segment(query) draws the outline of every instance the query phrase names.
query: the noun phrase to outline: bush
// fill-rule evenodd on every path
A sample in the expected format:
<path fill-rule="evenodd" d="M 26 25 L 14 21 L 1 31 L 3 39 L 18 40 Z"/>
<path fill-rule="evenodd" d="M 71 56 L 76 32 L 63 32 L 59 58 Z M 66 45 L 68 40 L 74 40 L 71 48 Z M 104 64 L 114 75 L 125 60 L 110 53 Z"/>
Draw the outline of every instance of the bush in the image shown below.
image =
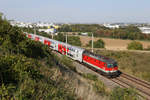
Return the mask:
<path fill-rule="evenodd" d="M 27 39 L 29 40 L 25 41 L 19 43 L 19 47 L 20 51 L 18 51 L 28 57 L 35 58 L 43 58 L 47 56 L 48 54 L 48 47 L 39 42 L 37 42 Z"/>
<path fill-rule="evenodd" d="M 69 58 L 65 56 L 62 56 L 60 59 L 61 63 L 71 69 L 71 70 L 76 72 L 76 68 L 73 64 L 73 61 Z"/>
<path fill-rule="evenodd" d="M 1 75 L 0 80 L 5 84 L 13 83 L 16 84 L 20 81 L 23 81 L 20 79 L 25 79 L 25 77 L 26 75 L 30 77 L 31 78 L 35 79 L 39 77 L 41 75 L 37 74 L 39 73 L 38 70 L 35 69 L 38 67 L 38 63 L 31 59 L 25 57 L 21 55 L 13 56 L 15 55 L 4 55 L 6 56 L 1 56 L 0 59 L 0 71 Z"/>
<path fill-rule="evenodd" d="M 138 94 L 134 89 L 128 88 L 122 89 L 124 88 L 115 87 L 117 88 L 114 88 L 111 94 L 110 99 L 111 100 L 138 100 L 139 98 L 138 99 Z"/>
<path fill-rule="evenodd" d="M 102 81 L 98 80 L 94 82 L 96 83 L 93 84 L 93 86 L 96 92 L 100 93 L 102 95 L 107 95 L 108 94 L 106 90 L 106 87 Z"/>
<path fill-rule="evenodd" d="M 134 41 L 130 43 L 129 42 L 127 49 L 130 50 L 143 50 L 143 46 L 140 42 Z"/>
<path fill-rule="evenodd" d="M 78 35 L 81 35 L 81 32 L 79 32 Z"/>
<path fill-rule="evenodd" d="M 68 43 L 75 46 L 81 46 L 81 44 L 80 37 L 76 36 L 69 36 L 68 39 Z"/>
<path fill-rule="evenodd" d="M 58 35 L 54 36 L 54 39 L 60 41 L 65 42 L 66 41 L 66 37 L 61 33 L 58 33 Z M 64 32 L 64 34 L 65 34 L 65 33 Z"/>
<path fill-rule="evenodd" d="M 92 36 L 92 33 L 88 32 L 88 36 Z"/>
<path fill-rule="evenodd" d="M 93 43 L 93 47 L 96 48 L 104 48 L 105 46 L 105 44 L 103 40 L 100 39 L 94 42 Z M 86 46 L 91 47 L 92 43 L 92 40 L 90 40 L 88 45 Z"/>
<path fill-rule="evenodd" d="M 94 43 L 94 47 L 97 48 L 104 48 L 105 43 L 104 42 L 104 41 L 100 39 L 95 42 Z"/>

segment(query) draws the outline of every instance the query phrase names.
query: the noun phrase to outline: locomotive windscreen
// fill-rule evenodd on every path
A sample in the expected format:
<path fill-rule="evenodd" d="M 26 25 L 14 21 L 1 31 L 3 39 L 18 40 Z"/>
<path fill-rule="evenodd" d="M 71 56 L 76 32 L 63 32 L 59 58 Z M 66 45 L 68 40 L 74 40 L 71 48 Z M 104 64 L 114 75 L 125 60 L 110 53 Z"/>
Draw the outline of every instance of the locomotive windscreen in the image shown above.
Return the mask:
<path fill-rule="evenodd" d="M 117 62 L 113 62 L 115 63 L 107 63 L 107 67 L 110 68 L 117 67 Z"/>

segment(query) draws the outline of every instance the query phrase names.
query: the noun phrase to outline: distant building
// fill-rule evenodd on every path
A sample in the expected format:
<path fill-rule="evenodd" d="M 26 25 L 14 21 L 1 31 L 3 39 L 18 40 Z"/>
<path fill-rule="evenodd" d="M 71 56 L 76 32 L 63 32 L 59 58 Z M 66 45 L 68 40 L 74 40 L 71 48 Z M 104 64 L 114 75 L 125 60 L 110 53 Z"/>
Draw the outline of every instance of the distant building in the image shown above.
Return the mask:
<path fill-rule="evenodd" d="M 57 25 L 52 24 L 54 23 L 45 23 L 41 22 L 35 23 L 28 23 L 16 21 L 10 21 L 11 25 L 14 26 L 22 27 L 31 28 L 37 27 L 41 29 L 37 30 L 40 32 L 44 32 L 48 34 L 52 34 L 57 35 L 56 30 L 60 27 Z M 43 30 L 43 28 L 44 28 L 44 29 Z"/>
<path fill-rule="evenodd" d="M 53 23 L 46 23 L 40 22 L 35 24 L 37 28 L 38 27 L 48 27 L 48 28 L 54 25 Z"/>
<path fill-rule="evenodd" d="M 112 29 L 119 28 L 119 25 L 115 24 L 103 24 L 104 26 Z"/>
<path fill-rule="evenodd" d="M 54 33 L 52 34 L 56 33 L 56 29 L 52 28 L 50 29 L 40 29 L 37 31 L 41 32 L 44 32 L 48 34 L 50 34 Z"/>
<path fill-rule="evenodd" d="M 10 21 L 10 24 L 13 26 L 24 27 L 29 28 L 27 27 L 32 28 L 33 28 L 33 27 L 32 23 L 27 23 L 16 21 Z"/>
<path fill-rule="evenodd" d="M 150 34 L 150 27 L 138 27 L 142 32 L 144 34 Z"/>
<path fill-rule="evenodd" d="M 81 33 L 81 35 L 87 36 L 89 34 L 87 33 Z"/>

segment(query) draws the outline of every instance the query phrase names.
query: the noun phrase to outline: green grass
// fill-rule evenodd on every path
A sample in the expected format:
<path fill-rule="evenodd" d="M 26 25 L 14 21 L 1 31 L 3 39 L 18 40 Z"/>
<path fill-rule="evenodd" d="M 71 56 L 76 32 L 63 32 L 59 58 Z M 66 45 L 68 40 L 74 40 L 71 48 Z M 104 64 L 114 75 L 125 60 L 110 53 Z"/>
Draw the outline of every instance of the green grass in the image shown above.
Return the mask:
<path fill-rule="evenodd" d="M 92 81 L 94 82 L 92 83 L 94 91 L 97 91 L 95 92 L 99 93 L 103 96 L 107 96 L 109 94 L 107 90 L 107 88 L 101 80 L 98 80 L 97 76 L 89 73 L 85 74 L 82 74 L 83 77 Z"/>
<path fill-rule="evenodd" d="M 85 74 L 82 74 L 83 77 L 89 79 L 90 80 L 97 81 L 97 76 L 89 73 Z"/>
<path fill-rule="evenodd" d="M 75 72 L 76 72 L 76 68 L 73 64 L 73 60 L 67 57 L 65 56 L 67 55 L 63 55 L 59 57 L 57 56 L 58 61 L 59 59 L 60 64 L 65 65 L 65 67 L 69 68 L 70 69 Z M 55 58 L 56 58 L 56 57 L 55 56 Z"/>
<path fill-rule="evenodd" d="M 110 90 L 106 85 L 105 87 L 105 84 L 100 80 L 99 80 L 97 76 L 89 73 L 85 74 L 81 74 L 83 77 L 92 81 L 91 83 L 92 83 L 94 91 L 95 91 L 101 95 L 102 96 L 108 97 L 109 100 L 139 100 L 139 96 L 135 89 L 131 88 L 126 89 L 118 87 L 116 87 Z"/>
<path fill-rule="evenodd" d="M 112 90 L 114 91 L 112 91 L 110 96 L 110 100 L 140 100 L 138 94 L 135 89 L 129 88 L 125 88 L 125 89 L 117 87 Z"/>

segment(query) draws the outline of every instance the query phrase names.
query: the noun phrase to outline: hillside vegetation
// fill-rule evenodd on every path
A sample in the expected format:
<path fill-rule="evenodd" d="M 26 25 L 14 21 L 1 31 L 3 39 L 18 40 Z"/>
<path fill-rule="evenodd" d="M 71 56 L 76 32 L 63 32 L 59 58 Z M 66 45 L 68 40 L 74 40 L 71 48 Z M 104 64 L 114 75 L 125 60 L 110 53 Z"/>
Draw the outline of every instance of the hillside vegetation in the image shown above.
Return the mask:
<path fill-rule="evenodd" d="M 75 98 L 72 90 L 67 87 L 70 84 L 66 84 L 67 80 L 63 78 L 55 64 L 54 60 L 54 56 L 51 52 L 47 46 L 45 46 L 39 42 L 35 42 L 31 40 L 27 39 L 18 27 L 12 27 L 7 20 L 2 18 L 2 16 L 0 16 L 0 67 L 0 99 L 3 100 L 38 100 L 42 99 L 45 100 L 49 100 L 50 98 L 54 100 L 71 100 Z"/>

